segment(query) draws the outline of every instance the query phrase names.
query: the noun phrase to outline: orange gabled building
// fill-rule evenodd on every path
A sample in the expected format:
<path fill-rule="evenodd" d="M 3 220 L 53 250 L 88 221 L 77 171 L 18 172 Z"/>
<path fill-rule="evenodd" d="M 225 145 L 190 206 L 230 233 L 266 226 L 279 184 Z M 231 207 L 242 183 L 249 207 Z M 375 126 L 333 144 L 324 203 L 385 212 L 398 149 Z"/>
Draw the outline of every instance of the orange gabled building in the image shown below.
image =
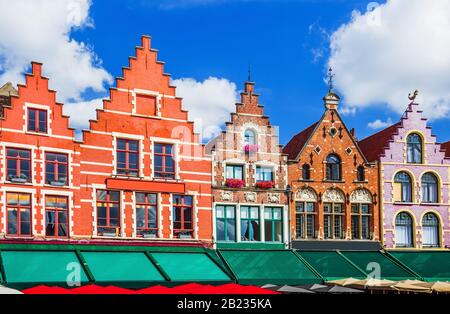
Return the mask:
<path fill-rule="evenodd" d="M 369 163 L 358 146 L 357 140 L 352 131 L 349 131 L 338 113 L 339 97 L 331 89 L 324 99 L 325 110 L 320 120 L 310 126 L 292 138 L 282 151 L 288 155 L 288 170 L 289 182 L 293 195 L 290 206 L 292 244 L 293 248 L 336 249 L 374 249 L 379 248 L 380 231 L 379 220 L 379 206 L 378 169 L 375 163 Z"/>
<path fill-rule="evenodd" d="M 182 100 L 175 95 L 175 87 L 170 85 L 170 76 L 164 73 L 163 64 L 157 60 L 157 52 L 150 47 L 150 37 L 143 36 L 142 46 L 136 48 L 136 56 L 129 59 L 129 67 L 123 69 L 123 77 L 117 78 L 116 87 L 110 89 L 110 99 L 104 101 L 103 108 L 97 111 L 97 120 L 90 122 L 90 129 L 83 132 L 83 142 L 79 145 L 82 157 L 80 171 L 80 210 L 76 211 L 75 218 L 78 223 L 75 228 L 76 235 L 85 238 L 153 241 L 160 240 L 189 241 L 201 241 L 210 242 L 212 237 L 211 184 L 211 159 L 204 156 L 204 147 L 200 142 L 199 135 L 194 133 L 194 124 L 188 120 L 188 112 L 182 109 Z"/>
<path fill-rule="evenodd" d="M 48 79 L 42 76 L 42 64 L 32 62 L 32 74 L 25 75 L 25 85 L 18 85 L 18 93 L 12 92 L 8 102 L 8 106 L 4 106 L 4 114 L 0 121 L 0 197 L 1 201 L 0 222 L 0 233 L 2 238 L 9 240 L 21 240 L 58 239 L 67 239 L 76 233 L 75 228 L 74 212 L 79 208 L 79 181 L 80 153 L 74 138 L 74 130 L 69 127 L 69 120 L 62 112 L 62 104 L 56 102 L 56 92 L 48 89 Z"/>

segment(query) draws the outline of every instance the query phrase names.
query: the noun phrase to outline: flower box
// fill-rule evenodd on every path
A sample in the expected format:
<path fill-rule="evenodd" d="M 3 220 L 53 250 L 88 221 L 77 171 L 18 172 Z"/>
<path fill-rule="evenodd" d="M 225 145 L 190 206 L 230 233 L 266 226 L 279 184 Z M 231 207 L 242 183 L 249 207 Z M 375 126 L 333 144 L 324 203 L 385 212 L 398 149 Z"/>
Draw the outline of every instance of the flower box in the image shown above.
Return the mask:
<path fill-rule="evenodd" d="M 274 182 L 270 181 L 258 181 L 260 182 L 256 182 L 255 186 L 256 188 L 265 189 L 270 189 L 274 187 Z"/>
<path fill-rule="evenodd" d="M 248 144 L 244 146 L 244 151 L 247 153 L 254 153 L 258 151 L 259 150 L 259 146 L 257 145 Z"/>
<path fill-rule="evenodd" d="M 244 180 L 236 179 L 227 179 L 225 184 L 226 184 L 227 187 L 234 188 L 243 188 L 245 186 L 245 182 Z"/>

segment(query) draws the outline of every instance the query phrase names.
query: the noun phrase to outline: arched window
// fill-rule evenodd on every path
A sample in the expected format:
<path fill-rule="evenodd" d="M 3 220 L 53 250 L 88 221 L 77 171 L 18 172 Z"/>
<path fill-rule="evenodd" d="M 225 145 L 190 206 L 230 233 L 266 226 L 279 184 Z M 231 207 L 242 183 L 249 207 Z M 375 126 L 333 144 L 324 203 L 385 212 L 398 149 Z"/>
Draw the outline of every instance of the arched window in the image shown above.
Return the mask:
<path fill-rule="evenodd" d="M 413 133 L 407 136 L 407 162 L 410 163 L 422 163 L 422 141 L 421 137 L 417 134 Z"/>
<path fill-rule="evenodd" d="M 422 239 L 422 245 L 425 247 L 439 247 L 439 221 L 436 215 L 432 213 L 428 213 L 424 215 L 422 223 L 422 230 L 423 234 Z"/>
<path fill-rule="evenodd" d="M 396 237 L 396 247 L 413 247 L 413 231 L 412 218 L 409 214 L 405 212 L 400 212 L 396 217 L 395 225 Z"/>
<path fill-rule="evenodd" d="M 407 173 L 403 171 L 396 174 L 394 181 L 395 182 L 394 191 L 395 200 L 397 201 L 406 202 L 412 202 L 412 182 L 411 178 Z"/>
<path fill-rule="evenodd" d="M 431 173 L 427 173 L 422 176 L 422 182 L 421 180 L 422 188 L 422 201 L 425 203 L 437 203 L 438 201 L 438 180 L 436 176 Z"/>
<path fill-rule="evenodd" d="M 327 157 L 326 162 L 326 179 L 329 180 L 337 181 L 341 180 L 341 162 L 340 158 L 336 155 L 332 154 Z"/>
<path fill-rule="evenodd" d="M 363 166 L 359 166 L 357 169 L 357 181 L 361 182 L 365 181 L 365 170 Z"/>
<path fill-rule="evenodd" d="M 310 166 L 308 164 L 304 164 L 302 167 L 302 179 L 305 180 L 310 180 Z"/>
<path fill-rule="evenodd" d="M 256 136 L 254 131 L 253 130 L 247 129 L 245 132 L 244 136 L 245 138 L 245 145 L 255 145 L 256 143 Z"/>

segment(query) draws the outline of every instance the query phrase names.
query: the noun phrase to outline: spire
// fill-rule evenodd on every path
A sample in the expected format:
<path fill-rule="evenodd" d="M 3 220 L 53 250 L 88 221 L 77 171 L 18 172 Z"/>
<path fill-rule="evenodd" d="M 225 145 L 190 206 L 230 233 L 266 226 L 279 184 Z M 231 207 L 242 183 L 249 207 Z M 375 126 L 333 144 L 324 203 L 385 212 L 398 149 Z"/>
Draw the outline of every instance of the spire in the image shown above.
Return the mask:
<path fill-rule="evenodd" d="M 327 95 L 324 98 L 324 104 L 327 109 L 332 110 L 337 110 L 337 108 L 339 104 L 340 98 L 338 95 L 334 93 L 333 88 L 334 90 L 334 85 L 333 80 L 335 76 L 331 67 L 330 67 L 328 71 L 327 78 L 328 76 L 328 86 L 329 90 Z"/>

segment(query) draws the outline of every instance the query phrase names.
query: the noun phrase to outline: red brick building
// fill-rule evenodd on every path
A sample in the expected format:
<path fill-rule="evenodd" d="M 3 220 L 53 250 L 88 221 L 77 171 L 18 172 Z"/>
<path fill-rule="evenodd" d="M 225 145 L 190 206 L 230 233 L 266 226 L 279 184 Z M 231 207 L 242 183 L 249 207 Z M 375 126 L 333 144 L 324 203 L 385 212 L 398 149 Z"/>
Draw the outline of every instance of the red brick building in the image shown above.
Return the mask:
<path fill-rule="evenodd" d="M 103 241 L 108 240 L 155 242 L 182 241 L 196 243 L 200 241 L 210 242 L 212 234 L 211 187 L 211 159 L 204 156 L 204 147 L 195 133 L 193 123 L 188 121 L 188 113 L 182 109 L 182 100 L 175 95 L 175 87 L 171 86 L 169 75 L 164 73 L 163 64 L 157 60 L 157 52 L 150 47 L 150 38 L 143 36 L 141 47 L 136 47 L 136 56 L 129 59 L 129 67 L 123 69 L 123 76 L 117 79 L 116 87 L 110 89 L 110 99 L 104 101 L 103 108 L 97 111 L 97 119 L 90 122 L 90 129 L 84 131 L 81 143 L 74 140 L 74 131 L 68 127 L 68 118 L 62 115 L 62 105 L 55 102 L 55 91 L 48 91 L 48 79 L 41 77 L 41 64 L 33 63 L 32 75 L 26 75 L 26 85 L 19 86 L 18 97 L 11 97 L 11 108 L 6 107 L 4 117 L 0 122 L 0 193 L 2 208 L 0 219 L 0 232 L 9 238 L 19 238 Z"/>
<path fill-rule="evenodd" d="M 207 145 L 207 151 L 212 154 L 213 164 L 213 179 L 214 239 L 219 247 L 260 244 L 277 245 L 282 246 L 289 243 L 288 203 L 286 194 L 287 174 L 287 158 L 283 155 L 279 144 L 277 128 L 271 125 L 268 117 L 264 115 L 264 107 L 259 104 L 258 99 L 259 95 L 254 92 L 254 83 L 246 82 L 244 91 L 241 95 L 241 102 L 236 105 L 236 112 L 231 114 L 231 122 L 226 122 L 226 130 Z"/>
<path fill-rule="evenodd" d="M 356 242 L 366 242 L 370 245 L 379 239 L 378 171 L 375 164 L 369 164 L 359 148 L 354 134 L 348 130 L 338 112 L 339 97 L 331 91 L 324 99 L 325 103 L 325 111 L 320 120 L 293 137 L 283 150 L 289 157 L 288 173 L 293 195 L 291 205 L 291 234 L 294 241 L 293 246 L 298 247 L 313 245 L 310 240 L 326 240 L 335 248 L 339 248 L 347 239 Z"/>

